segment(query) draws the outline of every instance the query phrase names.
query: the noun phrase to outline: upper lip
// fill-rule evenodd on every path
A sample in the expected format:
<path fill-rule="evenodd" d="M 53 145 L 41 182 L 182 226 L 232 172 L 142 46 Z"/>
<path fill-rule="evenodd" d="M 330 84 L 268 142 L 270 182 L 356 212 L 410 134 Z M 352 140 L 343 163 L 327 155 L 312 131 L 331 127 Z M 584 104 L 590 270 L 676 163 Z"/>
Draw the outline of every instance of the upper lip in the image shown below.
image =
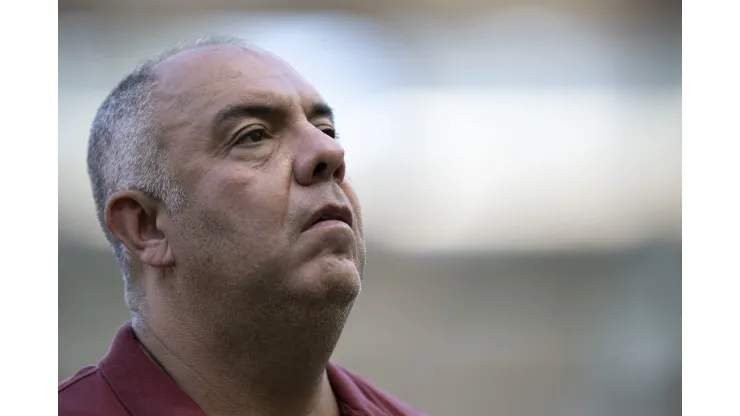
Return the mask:
<path fill-rule="evenodd" d="M 311 216 L 304 227 L 304 231 L 318 222 L 326 220 L 336 220 L 344 222 L 352 227 L 353 223 L 353 219 L 351 210 L 347 206 L 335 204 L 327 204 L 322 207 Z"/>

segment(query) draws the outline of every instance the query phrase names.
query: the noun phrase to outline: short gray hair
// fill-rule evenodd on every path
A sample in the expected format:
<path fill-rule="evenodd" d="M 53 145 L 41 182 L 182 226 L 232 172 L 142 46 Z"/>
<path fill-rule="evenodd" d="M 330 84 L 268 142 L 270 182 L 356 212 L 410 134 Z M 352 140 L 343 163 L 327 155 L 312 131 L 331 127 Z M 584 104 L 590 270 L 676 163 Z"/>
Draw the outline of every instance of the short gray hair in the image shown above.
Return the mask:
<path fill-rule="evenodd" d="M 124 246 L 110 231 L 105 223 L 105 209 L 108 199 L 117 191 L 129 189 L 138 190 L 162 201 L 170 212 L 177 212 L 185 202 L 185 196 L 178 180 L 168 167 L 167 158 L 160 139 L 161 127 L 157 118 L 158 111 L 154 93 L 158 81 L 154 69 L 157 64 L 172 56 L 184 51 L 212 45 L 233 45 L 251 49 L 256 49 L 240 38 L 230 37 L 207 37 L 191 42 L 179 44 L 154 58 L 144 62 L 122 79 L 106 98 L 98 109 L 91 128 L 88 145 L 87 163 L 98 220 L 122 270 L 127 304 L 133 313 L 138 313 L 140 293 L 138 288 L 132 283 L 133 265 Z"/>

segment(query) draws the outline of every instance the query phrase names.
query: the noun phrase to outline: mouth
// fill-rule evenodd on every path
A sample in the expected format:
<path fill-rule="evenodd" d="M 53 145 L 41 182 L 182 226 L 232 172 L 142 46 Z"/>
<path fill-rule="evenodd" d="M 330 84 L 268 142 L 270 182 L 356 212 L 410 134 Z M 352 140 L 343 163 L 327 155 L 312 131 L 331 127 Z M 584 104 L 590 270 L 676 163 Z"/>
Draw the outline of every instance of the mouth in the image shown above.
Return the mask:
<path fill-rule="evenodd" d="M 353 224 L 353 219 L 351 211 L 348 207 L 340 205 L 328 204 L 315 212 L 306 224 L 304 231 L 323 223 L 327 223 L 339 221 L 346 224 L 351 228 Z"/>

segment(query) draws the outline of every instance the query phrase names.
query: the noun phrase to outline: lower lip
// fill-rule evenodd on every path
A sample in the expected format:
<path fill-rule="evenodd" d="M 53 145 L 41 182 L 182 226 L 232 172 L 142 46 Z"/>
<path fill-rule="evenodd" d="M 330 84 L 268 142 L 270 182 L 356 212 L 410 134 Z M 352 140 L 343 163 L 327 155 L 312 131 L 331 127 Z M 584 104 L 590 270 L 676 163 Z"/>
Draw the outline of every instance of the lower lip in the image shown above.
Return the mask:
<path fill-rule="evenodd" d="M 338 220 L 327 220 L 321 221 L 316 223 L 307 229 L 312 230 L 330 228 L 335 228 L 335 227 L 351 229 L 351 227 L 346 223 L 342 221 Z"/>

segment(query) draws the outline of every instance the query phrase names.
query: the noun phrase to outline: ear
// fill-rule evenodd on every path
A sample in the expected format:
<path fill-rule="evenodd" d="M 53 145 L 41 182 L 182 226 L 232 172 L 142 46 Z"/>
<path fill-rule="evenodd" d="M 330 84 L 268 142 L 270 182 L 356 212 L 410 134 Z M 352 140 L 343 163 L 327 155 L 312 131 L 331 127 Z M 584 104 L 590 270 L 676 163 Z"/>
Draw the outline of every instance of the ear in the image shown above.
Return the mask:
<path fill-rule="evenodd" d="M 161 229 L 161 215 L 167 215 L 161 202 L 139 191 L 133 190 L 125 190 L 114 193 L 108 200 L 105 210 L 105 221 L 108 228 L 111 232 L 128 250 L 132 255 L 144 264 L 157 268 L 168 268 L 174 266 L 174 258 L 166 236 Z"/>

